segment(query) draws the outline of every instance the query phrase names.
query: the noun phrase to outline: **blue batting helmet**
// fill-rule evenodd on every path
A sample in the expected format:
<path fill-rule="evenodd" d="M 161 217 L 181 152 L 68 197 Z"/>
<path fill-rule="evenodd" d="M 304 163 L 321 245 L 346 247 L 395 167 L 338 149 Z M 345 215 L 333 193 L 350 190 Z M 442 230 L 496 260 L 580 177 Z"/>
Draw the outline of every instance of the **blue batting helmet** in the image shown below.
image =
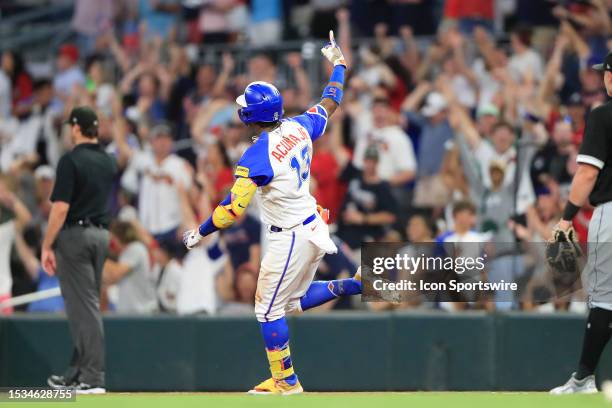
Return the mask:
<path fill-rule="evenodd" d="M 274 122 L 280 120 L 283 113 L 282 98 L 280 93 L 276 87 L 268 83 L 260 81 L 256 81 L 249 84 L 246 88 L 243 94 L 236 98 L 236 103 L 242 107 L 238 111 L 240 119 L 243 123 L 248 124 L 259 122 Z"/>

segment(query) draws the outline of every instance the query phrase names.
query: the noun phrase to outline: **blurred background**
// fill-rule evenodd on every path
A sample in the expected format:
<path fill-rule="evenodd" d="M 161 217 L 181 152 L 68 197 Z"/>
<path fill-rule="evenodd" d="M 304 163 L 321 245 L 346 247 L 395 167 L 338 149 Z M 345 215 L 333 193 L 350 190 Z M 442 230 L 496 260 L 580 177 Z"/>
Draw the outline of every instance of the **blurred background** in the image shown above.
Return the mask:
<path fill-rule="evenodd" d="M 550 238 L 550 229 L 559 219 L 576 166 L 575 161 L 589 111 L 607 100 L 600 75 L 589 67 L 602 61 L 610 46 L 612 0 L 144 0 L 0 0 L 0 301 L 58 286 L 56 278 L 45 275 L 39 263 L 40 242 L 46 227 L 57 160 L 70 146 L 69 132 L 61 123 L 75 104 L 95 107 L 100 119 L 100 141 L 121 167 L 112 198 L 112 258 L 104 268 L 103 309 L 110 314 L 161 314 L 252 315 L 260 256 L 265 246 L 256 203 L 245 217 L 188 254 L 180 242 L 181 233 L 206 218 L 233 183 L 233 167 L 254 136 L 239 122 L 234 101 L 248 83 L 257 79 L 273 83 L 282 91 L 286 116 L 299 114 L 317 102 L 331 70 L 318 52 L 332 28 L 350 66 L 343 104 L 328 124 L 326 135 L 317 141 L 311 169 L 313 193 L 319 204 L 331 210 L 332 230 L 341 252 L 326 256 L 318 272 L 318 279 L 334 279 L 353 275 L 360 260 L 360 242 L 410 242 L 451 241 L 542 242 Z M 577 282 L 558 282 L 549 276 L 541 260 L 518 245 L 496 266 L 504 279 L 521 282 L 520 296 L 496 303 L 494 297 L 462 306 L 449 306 L 417 298 L 407 302 L 362 304 L 358 299 L 345 299 L 322 306 L 315 314 L 331 309 L 359 309 L 373 312 L 398 309 L 506 309 L 545 312 L 585 312 L 584 296 Z M 63 311 L 62 298 L 57 297 L 0 309 L 1 314 Z M 584 242 L 592 208 L 583 207 L 573 224 Z M 132 273 L 121 275 L 116 263 L 131 265 Z M 555 296 L 562 287 L 569 296 Z"/>

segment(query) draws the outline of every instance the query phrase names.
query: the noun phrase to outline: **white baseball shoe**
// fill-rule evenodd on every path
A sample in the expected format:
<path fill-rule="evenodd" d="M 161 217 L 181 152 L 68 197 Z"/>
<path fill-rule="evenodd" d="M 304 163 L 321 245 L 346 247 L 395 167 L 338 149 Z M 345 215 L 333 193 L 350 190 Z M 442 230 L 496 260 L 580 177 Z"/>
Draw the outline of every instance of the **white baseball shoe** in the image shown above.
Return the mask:
<path fill-rule="evenodd" d="M 556 395 L 581 393 L 582 394 L 592 394 L 598 392 L 595 381 L 595 376 L 593 375 L 588 376 L 581 380 L 577 380 L 575 377 L 576 373 L 572 373 L 570 379 L 564 384 L 550 390 L 550 394 Z"/>

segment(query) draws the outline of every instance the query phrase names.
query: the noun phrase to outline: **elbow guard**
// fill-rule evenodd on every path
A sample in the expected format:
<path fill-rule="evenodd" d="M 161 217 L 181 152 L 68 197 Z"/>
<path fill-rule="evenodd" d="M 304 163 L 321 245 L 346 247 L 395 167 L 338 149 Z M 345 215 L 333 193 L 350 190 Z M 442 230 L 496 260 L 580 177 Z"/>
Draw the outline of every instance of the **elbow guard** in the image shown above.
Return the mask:
<path fill-rule="evenodd" d="M 227 228 L 233 224 L 237 218 L 243 215 L 251 200 L 258 186 L 249 178 L 239 177 L 236 180 L 230 192 L 229 203 L 227 199 L 216 207 L 213 213 L 212 219 L 215 226 L 220 229 Z"/>

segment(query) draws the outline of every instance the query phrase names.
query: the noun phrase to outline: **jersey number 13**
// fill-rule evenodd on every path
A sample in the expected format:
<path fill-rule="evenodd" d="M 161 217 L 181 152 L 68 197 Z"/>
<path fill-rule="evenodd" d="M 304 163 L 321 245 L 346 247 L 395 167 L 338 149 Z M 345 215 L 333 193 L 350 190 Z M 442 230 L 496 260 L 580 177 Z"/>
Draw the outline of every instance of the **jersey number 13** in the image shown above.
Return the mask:
<path fill-rule="evenodd" d="M 309 176 L 311 162 L 311 158 L 309 152 L 308 146 L 305 146 L 301 151 L 301 159 L 298 159 L 298 157 L 294 156 L 291 158 L 290 163 L 291 168 L 295 170 L 298 180 L 298 189 L 300 189 L 303 182 L 307 181 Z"/>

